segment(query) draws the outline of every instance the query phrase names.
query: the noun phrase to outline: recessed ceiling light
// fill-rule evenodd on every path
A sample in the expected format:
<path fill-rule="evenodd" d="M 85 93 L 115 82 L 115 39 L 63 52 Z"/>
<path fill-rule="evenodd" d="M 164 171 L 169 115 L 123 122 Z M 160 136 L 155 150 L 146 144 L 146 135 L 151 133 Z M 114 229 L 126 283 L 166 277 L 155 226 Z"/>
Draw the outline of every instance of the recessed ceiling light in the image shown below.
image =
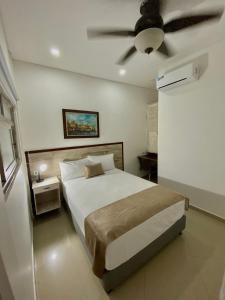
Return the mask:
<path fill-rule="evenodd" d="M 120 69 L 119 71 L 119 75 L 122 76 L 124 76 L 126 74 L 126 70 L 124 69 Z"/>
<path fill-rule="evenodd" d="M 54 47 L 50 49 L 50 53 L 55 57 L 59 57 L 60 55 L 60 50 L 58 48 L 54 48 Z"/>
<path fill-rule="evenodd" d="M 58 257 L 58 255 L 55 251 L 51 253 L 50 257 L 51 261 L 55 261 Z"/>

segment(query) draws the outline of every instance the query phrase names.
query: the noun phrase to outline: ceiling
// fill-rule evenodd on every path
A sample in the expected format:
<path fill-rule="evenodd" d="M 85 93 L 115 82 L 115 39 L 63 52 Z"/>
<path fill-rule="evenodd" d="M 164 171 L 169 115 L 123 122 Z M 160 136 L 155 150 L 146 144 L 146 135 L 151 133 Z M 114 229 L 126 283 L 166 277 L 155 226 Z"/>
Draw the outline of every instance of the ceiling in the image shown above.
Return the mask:
<path fill-rule="evenodd" d="M 225 15 L 220 22 L 206 25 L 174 34 L 167 35 L 167 39 L 176 53 L 175 57 L 169 60 L 154 53 L 150 56 L 144 55 L 139 53 L 125 65 L 128 74 L 122 77 L 118 76 L 119 67 L 115 63 L 133 42 L 133 38 L 117 39 L 108 39 L 91 41 L 87 40 L 86 27 L 112 27 L 123 27 L 132 29 L 139 16 L 140 0 L 18 0 L 0 0 L 0 7 L 9 48 L 14 59 L 16 59 L 88 75 L 131 84 L 143 87 L 151 87 L 153 80 L 157 75 L 158 69 L 176 59 L 204 48 L 225 38 L 223 31 L 225 27 Z M 164 21 L 188 11 L 194 11 L 225 4 L 225 0 L 164 0 L 166 4 L 163 13 Z M 62 55 L 58 58 L 52 57 L 48 49 L 53 46 L 59 48 Z"/>

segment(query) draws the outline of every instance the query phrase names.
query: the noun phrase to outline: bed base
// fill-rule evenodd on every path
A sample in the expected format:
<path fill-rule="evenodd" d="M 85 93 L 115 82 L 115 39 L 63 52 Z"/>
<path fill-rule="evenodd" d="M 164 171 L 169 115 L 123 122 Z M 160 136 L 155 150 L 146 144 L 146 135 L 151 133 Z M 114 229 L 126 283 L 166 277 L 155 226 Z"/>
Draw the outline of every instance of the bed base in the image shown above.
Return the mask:
<path fill-rule="evenodd" d="M 162 249 L 170 242 L 174 239 L 181 234 L 185 227 L 186 221 L 186 217 L 184 216 L 172 226 L 164 233 L 158 238 L 141 251 L 138 253 L 125 263 L 115 269 L 110 271 L 106 271 L 101 281 L 104 288 L 106 292 L 110 292 L 118 286 L 124 281 L 132 274 L 134 273 L 143 266 Z"/>
<path fill-rule="evenodd" d="M 159 237 L 138 253 L 129 260 L 120 266 L 113 270 L 109 271 L 106 270 L 104 274 L 102 279 L 100 280 L 102 284 L 105 291 L 109 293 L 123 282 L 130 276 L 143 266 L 154 256 L 163 248 L 170 242 L 180 235 L 185 228 L 186 224 L 186 217 L 185 215 L 173 225 L 165 232 Z M 80 238 L 86 251 L 91 262 L 93 261 L 92 257 L 86 245 L 84 237 L 75 219 L 71 213 L 71 215 L 76 231 Z"/>

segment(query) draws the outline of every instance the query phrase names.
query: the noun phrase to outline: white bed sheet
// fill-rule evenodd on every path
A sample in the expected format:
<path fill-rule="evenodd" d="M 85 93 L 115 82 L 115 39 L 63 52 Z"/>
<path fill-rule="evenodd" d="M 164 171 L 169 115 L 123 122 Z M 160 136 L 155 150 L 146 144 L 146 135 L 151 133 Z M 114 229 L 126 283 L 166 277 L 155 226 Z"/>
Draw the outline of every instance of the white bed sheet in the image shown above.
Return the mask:
<path fill-rule="evenodd" d="M 84 221 L 87 216 L 94 211 L 109 204 L 119 200 L 130 195 L 154 186 L 155 184 L 130 174 L 117 169 L 115 169 L 105 173 L 104 175 L 92 178 L 91 179 L 79 178 L 63 182 L 63 192 L 72 214 L 80 228 L 81 231 L 85 237 L 84 226 Z M 184 215 L 185 211 L 185 200 L 162 211 L 138 226 L 129 231 L 108 245 L 106 252 L 106 270 L 112 270 L 124 263 L 139 252 L 163 233 Z"/>

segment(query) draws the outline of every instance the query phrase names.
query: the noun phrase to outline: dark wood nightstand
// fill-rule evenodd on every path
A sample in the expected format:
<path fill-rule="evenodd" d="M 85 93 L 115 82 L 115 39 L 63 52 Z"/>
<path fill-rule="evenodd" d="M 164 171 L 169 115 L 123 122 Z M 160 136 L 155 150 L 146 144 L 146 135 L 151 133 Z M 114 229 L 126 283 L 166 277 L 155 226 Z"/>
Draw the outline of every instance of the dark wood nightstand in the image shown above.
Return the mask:
<path fill-rule="evenodd" d="M 158 183 L 158 154 L 152 153 L 149 153 L 139 156 L 138 157 L 140 165 L 140 169 L 148 172 L 148 179 L 153 182 Z"/>

